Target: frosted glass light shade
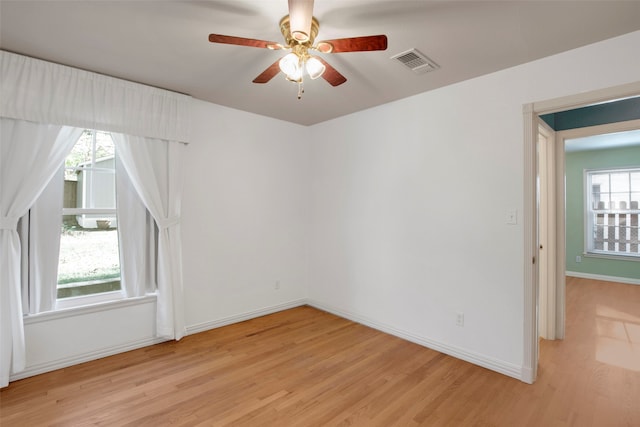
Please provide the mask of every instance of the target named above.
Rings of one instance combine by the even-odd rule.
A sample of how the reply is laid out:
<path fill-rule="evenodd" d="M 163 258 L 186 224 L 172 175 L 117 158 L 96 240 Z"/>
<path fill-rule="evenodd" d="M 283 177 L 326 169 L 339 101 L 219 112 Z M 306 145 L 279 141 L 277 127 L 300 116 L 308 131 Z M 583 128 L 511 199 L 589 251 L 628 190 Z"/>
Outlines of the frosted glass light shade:
<path fill-rule="evenodd" d="M 310 57 L 306 62 L 306 70 L 312 80 L 322 76 L 326 68 L 324 64 L 320 60 L 315 57 Z"/>
<path fill-rule="evenodd" d="M 287 76 L 287 79 L 291 80 L 296 81 L 300 79 L 302 75 L 302 68 L 300 63 L 300 59 L 297 55 L 293 53 L 289 53 L 280 60 L 279 63 L 280 70 Z"/>

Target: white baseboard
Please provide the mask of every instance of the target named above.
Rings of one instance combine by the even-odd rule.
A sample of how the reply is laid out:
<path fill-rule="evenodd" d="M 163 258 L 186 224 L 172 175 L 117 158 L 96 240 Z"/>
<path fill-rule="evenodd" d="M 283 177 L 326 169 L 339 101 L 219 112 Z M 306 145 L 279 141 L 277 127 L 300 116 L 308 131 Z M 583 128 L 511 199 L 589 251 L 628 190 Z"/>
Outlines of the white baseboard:
<path fill-rule="evenodd" d="M 187 326 L 187 334 L 189 335 L 217 328 L 244 321 L 293 308 L 305 305 L 307 304 L 306 299 L 299 299 L 259 309 L 223 318 L 194 325 Z"/>
<path fill-rule="evenodd" d="M 34 365 L 28 367 L 24 370 L 10 376 L 10 381 L 18 380 L 82 363 L 141 348 L 167 341 L 166 339 L 160 338 L 149 338 L 141 340 L 86 353 L 80 354 L 74 356 Z"/>
<path fill-rule="evenodd" d="M 518 378 L 522 381 L 529 384 L 533 384 L 534 383 L 536 378 L 535 377 L 532 369 L 523 366 L 521 374 L 521 378 Z"/>
<path fill-rule="evenodd" d="M 189 326 L 186 328 L 189 335 L 244 321 L 304 305 L 308 305 L 370 327 L 406 340 L 508 376 L 527 382 L 531 382 L 521 366 L 484 356 L 464 349 L 413 334 L 376 321 L 357 314 L 338 309 L 313 300 L 305 299 L 299 299 L 211 321 Z M 37 365 L 30 366 L 25 370 L 10 377 L 10 381 L 17 380 L 101 358 L 132 350 L 156 344 L 167 340 L 159 338 L 151 338 L 129 343 Z"/>
<path fill-rule="evenodd" d="M 412 333 L 398 329 L 394 327 L 380 323 L 374 320 L 360 315 L 335 308 L 313 300 L 307 300 L 308 305 L 367 326 L 434 350 L 471 363 L 520 380 L 526 382 L 528 382 L 521 366 L 488 357 L 460 348 L 424 337 L 418 336 Z"/>
<path fill-rule="evenodd" d="M 567 276 L 581 278 L 597 280 L 613 282 L 636 285 L 640 285 L 640 279 L 629 278 L 614 276 L 610 276 L 595 274 L 586 273 L 570 271 L 566 271 L 565 274 Z"/>

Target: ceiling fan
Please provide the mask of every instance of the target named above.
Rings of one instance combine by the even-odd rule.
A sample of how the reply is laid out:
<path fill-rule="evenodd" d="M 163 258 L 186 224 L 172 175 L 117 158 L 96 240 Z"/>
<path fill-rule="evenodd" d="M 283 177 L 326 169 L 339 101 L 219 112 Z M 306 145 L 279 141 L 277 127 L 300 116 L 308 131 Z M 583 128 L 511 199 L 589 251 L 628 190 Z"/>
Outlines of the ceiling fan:
<path fill-rule="evenodd" d="M 254 83 L 267 83 L 282 70 L 288 80 L 298 84 L 298 100 L 304 91 L 303 86 L 303 79 L 305 72 L 312 80 L 321 77 L 334 87 L 343 84 L 347 79 L 321 57 L 309 54 L 309 50 L 324 54 L 363 51 L 387 50 L 387 35 L 378 35 L 325 40 L 314 43 L 319 30 L 319 22 L 313 15 L 313 0 L 288 0 L 289 14 L 282 18 L 279 24 L 280 30 L 285 40 L 285 44 L 263 40 L 215 34 L 209 34 L 209 42 L 281 50 L 289 50 L 288 54 L 276 61 L 253 80 Z"/>

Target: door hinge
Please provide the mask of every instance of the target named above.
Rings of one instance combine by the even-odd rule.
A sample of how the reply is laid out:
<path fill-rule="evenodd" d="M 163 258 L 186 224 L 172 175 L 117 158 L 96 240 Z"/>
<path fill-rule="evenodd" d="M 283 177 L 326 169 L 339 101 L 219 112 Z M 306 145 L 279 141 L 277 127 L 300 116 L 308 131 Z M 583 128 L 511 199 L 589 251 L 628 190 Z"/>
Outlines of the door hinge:
<path fill-rule="evenodd" d="M 535 264 L 536 260 L 535 255 L 532 259 L 532 263 Z"/>

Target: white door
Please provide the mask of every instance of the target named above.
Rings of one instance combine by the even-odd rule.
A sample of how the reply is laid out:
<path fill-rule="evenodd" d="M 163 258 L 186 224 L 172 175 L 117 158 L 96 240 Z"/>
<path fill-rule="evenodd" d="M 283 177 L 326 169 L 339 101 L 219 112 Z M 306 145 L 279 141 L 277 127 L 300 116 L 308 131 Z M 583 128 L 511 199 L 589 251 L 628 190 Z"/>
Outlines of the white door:
<path fill-rule="evenodd" d="M 555 339 L 556 321 L 556 279 L 556 241 L 555 176 L 555 138 L 554 131 L 541 121 L 538 127 L 537 150 L 537 172 L 538 236 L 538 276 L 539 280 L 538 297 L 538 329 L 540 337 L 546 339 Z"/>

